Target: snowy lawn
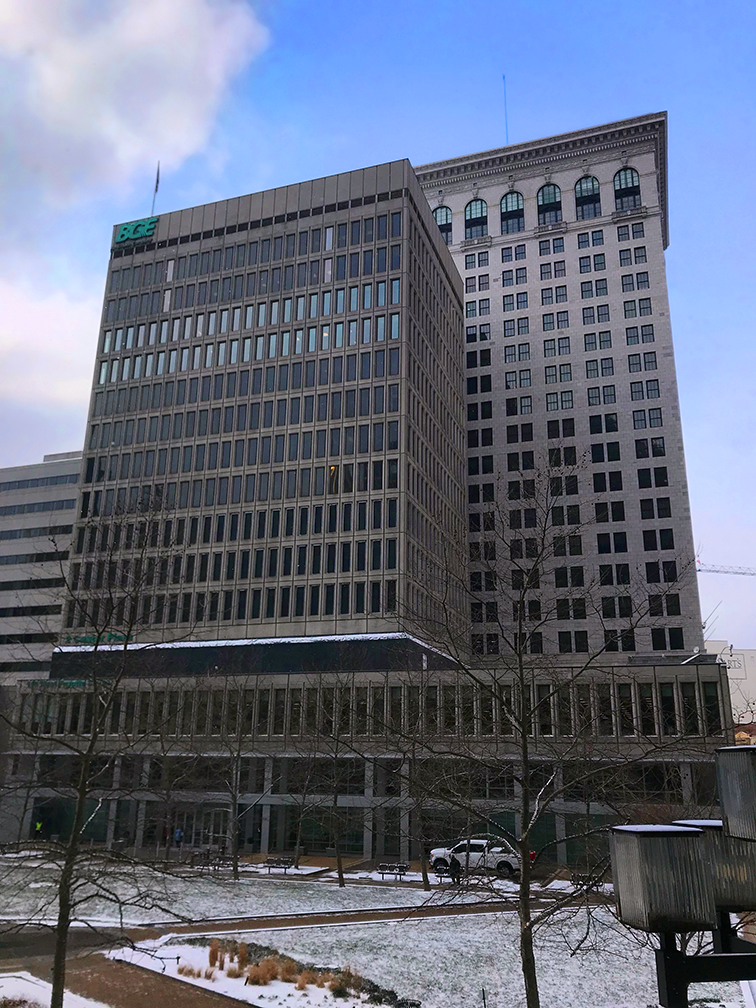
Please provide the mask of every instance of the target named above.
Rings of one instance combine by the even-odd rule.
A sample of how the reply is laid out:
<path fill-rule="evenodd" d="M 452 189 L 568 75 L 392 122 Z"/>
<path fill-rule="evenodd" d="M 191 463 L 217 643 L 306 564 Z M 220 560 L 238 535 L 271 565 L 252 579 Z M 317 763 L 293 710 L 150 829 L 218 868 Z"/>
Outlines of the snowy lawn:
<path fill-rule="evenodd" d="M 431 894 L 420 889 L 387 886 L 357 885 L 340 888 L 332 883 L 299 881 L 280 875 L 246 875 L 236 882 L 226 876 L 179 877 L 143 869 L 125 869 L 120 871 L 111 868 L 100 870 L 97 885 L 84 881 L 77 893 L 77 899 L 88 898 L 77 908 L 77 919 L 101 924 L 132 925 L 163 922 L 198 921 L 243 916 L 275 915 L 423 905 L 430 900 L 434 903 L 465 902 L 482 898 L 481 892 L 438 890 Z M 4 868 L 0 873 L 0 920 L 47 922 L 54 920 L 57 870 L 51 866 L 28 863 Z M 122 906 L 103 897 L 100 887 L 119 893 Z"/>
<path fill-rule="evenodd" d="M 25 972 L 11 974 L 0 974 L 0 999 L 24 999 L 31 1005 L 45 1006 L 50 1004 L 52 985 Z M 100 1003 L 79 996 L 66 991 L 64 998 L 64 1008 L 108 1008 Z"/>
<path fill-rule="evenodd" d="M 301 961 L 312 961 L 335 968 L 348 967 L 384 986 L 396 990 L 400 996 L 420 1000 L 424 1008 L 482 1008 L 481 988 L 485 988 L 487 1003 L 498 1008 L 521 1008 L 525 1005 L 517 948 L 517 923 L 512 913 L 479 917 L 453 917 L 385 923 L 261 931 L 235 937 L 270 946 Z M 617 924 L 608 910 L 601 909 L 594 914 L 594 924 L 585 950 L 572 955 L 586 932 L 586 914 L 582 911 L 571 912 L 538 933 L 536 941 L 542 1004 L 555 1008 L 649 1008 L 657 1004 L 653 951 L 642 946 Z M 739 983 L 691 986 L 691 996 L 699 1008 L 744 1008 Z M 159 954 L 168 955 L 173 947 L 166 943 Z"/>

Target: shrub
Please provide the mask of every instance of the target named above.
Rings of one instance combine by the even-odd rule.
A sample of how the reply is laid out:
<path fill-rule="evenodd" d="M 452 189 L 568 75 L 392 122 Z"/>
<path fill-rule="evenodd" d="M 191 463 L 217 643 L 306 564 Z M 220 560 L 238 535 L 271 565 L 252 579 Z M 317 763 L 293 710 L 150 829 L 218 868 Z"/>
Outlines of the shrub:
<path fill-rule="evenodd" d="M 337 976 L 328 983 L 328 987 L 334 997 L 341 998 L 345 998 L 349 996 L 349 990 L 341 976 Z"/>
<path fill-rule="evenodd" d="M 209 946 L 208 957 L 210 967 L 214 967 L 218 964 L 219 950 L 219 943 L 217 939 L 212 939 Z"/>
<path fill-rule="evenodd" d="M 204 970 L 204 978 L 212 981 L 215 979 L 215 975 L 216 971 L 211 967 L 209 967 Z"/>
<path fill-rule="evenodd" d="M 299 990 L 304 990 L 308 984 L 314 984 L 317 978 L 316 974 L 311 970 L 304 970 L 300 973 L 295 987 Z"/>
<path fill-rule="evenodd" d="M 229 965 L 226 971 L 226 977 L 233 979 L 238 979 L 243 975 L 242 971 L 233 965 Z"/>
<path fill-rule="evenodd" d="M 258 967 L 263 975 L 266 977 L 265 983 L 278 978 L 280 970 L 279 960 L 276 957 L 270 956 L 261 960 Z"/>
<path fill-rule="evenodd" d="M 248 964 L 248 947 L 246 943 L 240 943 L 238 947 L 238 963 L 239 969 L 243 972 L 246 968 Z"/>
<path fill-rule="evenodd" d="M 299 973 L 298 964 L 288 957 L 286 957 L 279 961 L 279 970 L 278 975 L 281 980 L 287 982 L 294 982 Z"/>

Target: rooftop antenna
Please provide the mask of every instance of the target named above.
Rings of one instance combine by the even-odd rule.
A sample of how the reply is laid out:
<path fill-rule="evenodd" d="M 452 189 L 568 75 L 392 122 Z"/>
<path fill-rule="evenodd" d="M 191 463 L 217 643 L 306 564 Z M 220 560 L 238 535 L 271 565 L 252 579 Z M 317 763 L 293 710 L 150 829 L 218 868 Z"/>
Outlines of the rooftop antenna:
<path fill-rule="evenodd" d="M 509 145 L 508 124 L 507 99 L 506 82 L 506 76 L 502 74 L 503 78 L 504 100 L 504 108 L 505 130 L 505 144 Z"/>
<path fill-rule="evenodd" d="M 156 197 L 158 191 L 160 178 L 160 163 L 158 160 L 157 167 L 156 178 L 152 202 L 151 212 L 150 216 L 154 216 L 155 203 Z"/>

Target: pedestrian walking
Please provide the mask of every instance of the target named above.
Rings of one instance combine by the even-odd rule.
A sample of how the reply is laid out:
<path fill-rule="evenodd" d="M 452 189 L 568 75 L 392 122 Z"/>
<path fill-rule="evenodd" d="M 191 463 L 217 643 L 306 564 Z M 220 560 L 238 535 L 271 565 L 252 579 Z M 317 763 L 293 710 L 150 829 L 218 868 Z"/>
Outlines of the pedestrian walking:
<path fill-rule="evenodd" d="M 449 872 L 452 883 L 455 887 L 460 885 L 462 871 L 462 867 L 461 863 L 455 855 L 452 855 L 450 861 Z"/>

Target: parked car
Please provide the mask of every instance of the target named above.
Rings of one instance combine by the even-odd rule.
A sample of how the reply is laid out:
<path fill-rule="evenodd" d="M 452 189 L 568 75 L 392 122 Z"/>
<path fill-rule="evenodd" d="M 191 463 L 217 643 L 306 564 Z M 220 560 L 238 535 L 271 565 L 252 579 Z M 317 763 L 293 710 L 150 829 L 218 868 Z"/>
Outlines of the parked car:
<path fill-rule="evenodd" d="M 431 850 L 429 859 L 433 869 L 443 871 L 449 868 L 452 855 L 456 856 L 464 871 L 494 871 L 503 876 L 514 876 L 520 871 L 520 857 L 502 837 L 493 838 L 471 838 L 460 841 L 450 847 L 440 847 Z"/>

